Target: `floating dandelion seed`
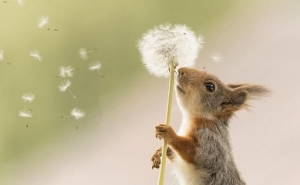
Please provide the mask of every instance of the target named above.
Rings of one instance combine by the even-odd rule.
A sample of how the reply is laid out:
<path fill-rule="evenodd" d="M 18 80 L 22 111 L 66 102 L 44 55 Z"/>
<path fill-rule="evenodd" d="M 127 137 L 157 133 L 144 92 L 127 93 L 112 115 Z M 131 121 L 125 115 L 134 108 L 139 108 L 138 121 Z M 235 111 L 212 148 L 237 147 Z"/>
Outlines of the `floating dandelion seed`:
<path fill-rule="evenodd" d="M 99 63 L 98 61 L 94 63 L 89 66 L 89 70 L 93 71 L 98 70 L 100 70 L 102 66 L 100 62 Z"/>
<path fill-rule="evenodd" d="M 22 110 L 24 111 L 19 111 L 18 115 L 21 117 L 28 118 L 34 117 L 33 116 L 33 114 L 31 110 Z"/>
<path fill-rule="evenodd" d="M 60 91 L 64 92 L 68 89 L 67 88 L 71 86 L 71 81 L 67 80 L 65 80 L 61 82 L 61 86 L 60 84 L 59 87 Z"/>
<path fill-rule="evenodd" d="M 67 89 L 68 91 L 72 96 L 72 97 L 76 99 L 76 96 L 68 89 L 71 85 L 71 81 L 69 80 L 64 80 L 64 82 L 63 80 L 59 86 L 58 86 L 60 91 L 63 92 L 65 92 Z"/>
<path fill-rule="evenodd" d="M 86 49 L 84 48 L 80 48 L 79 50 L 79 54 L 80 58 L 84 59 L 82 60 L 87 60 L 88 58 L 87 52 L 88 53 Z"/>
<path fill-rule="evenodd" d="M 79 119 L 84 117 L 85 116 L 85 112 L 84 112 L 77 108 L 73 108 L 71 111 L 71 116 L 72 116 L 76 119 L 78 120 Z"/>
<path fill-rule="evenodd" d="M 39 61 L 42 61 L 42 58 L 37 50 L 34 50 L 30 52 L 29 55 L 35 59 Z"/>
<path fill-rule="evenodd" d="M 17 3 L 21 6 L 25 5 L 24 4 L 24 1 L 22 0 L 17 0 Z"/>
<path fill-rule="evenodd" d="M 64 120 L 68 118 L 73 117 L 77 120 L 84 117 L 85 116 L 85 112 L 77 108 L 73 108 L 71 111 L 71 114 L 66 116 L 62 116 L 60 117 L 64 119 L 62 120 Z"/>
<path fill-rule="evenodd" d="M 102 64 L 98 61 L 95 62 L 89 65 L 89 70 L 92 71 L 97 71 L 100 76 L 102 76 L 101 72 L 100 74 L 100 70 L 102 66 Z"/>
<path fill-rule="evenodd" d="M 219 54 L 214 54 L 216 55 L 212 55 L 211 58 L 215 63 L 220 63 L 222 59 L 222 56 Z"/>
<path fill-rule="evenodd" d="M 26 93 L 28 94 L 24 94 L 23 93 L 22 98 L 24 101 L 25 102 L 31 102 L 35 99 L 35 95 L 31 93 Z"/>
<path fill-rule="evenodd" d="M 88 51 L 84 48 L 80 48 L 79 51 L 79 53 L 78 53 L 81 59 L 82 57 L 83 60 L 87 60 L 88 58 L 88 53 L 90 53 L 99 50 L 97 49 L 93 49 Z"/>
<path fill-rule="evenodd" d="M 42 28 L 48 23 L 49 17 L 43 16 L 42 15 L 39 19 L 38 24 L 38 28 Z"/>
<path fill-rule="evenodd" d="M 202 46 L 202 37 L 197 38 L 194 32 L 184 25 L 177 25 L 173 26 L 170 24 L 165 24 L 148 31 L 138 43 L 138 47 L 142 56 L 142 60 L 149 72 L 157 76 L 169 76 L 169 65 L 171 61 L 174 66 L 179 68 L 184 66 L 189 67 L 193 66 L 199 50 Z"/>
<path fill-rule="evenodd" d="M 4 51 L 2 50 L 0 50 L 0 62 L 4 60 Z"/>
<path fill-rule="evenodd" d="M 64 78 L 67 77 L 72 77 L 73 75 L 74 68 L 73 68 L 70 66 L 61 66 L 60 68 L 60 72 L 59 76 Z"/>

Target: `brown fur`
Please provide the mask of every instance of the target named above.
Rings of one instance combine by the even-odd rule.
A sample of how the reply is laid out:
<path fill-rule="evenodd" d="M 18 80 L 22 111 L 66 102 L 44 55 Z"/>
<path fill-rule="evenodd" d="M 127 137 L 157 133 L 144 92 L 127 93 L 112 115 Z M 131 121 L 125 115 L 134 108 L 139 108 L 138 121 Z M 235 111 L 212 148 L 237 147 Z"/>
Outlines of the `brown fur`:
<path fill-rule="evenodd" d="M 224 184 L 229 185 L 244 184 L 240 177 L 238 172 L 235 166 L 231 152 L 231 148 L 228 137 L 229 137 L 227 128 L 229 120 L 236 111 L 248 106 L 248 100 L 266 95 L 270 92 L 264 87 L 259 85 L 243 84 L 224 84 L 215 76 L 202 71 L 190 68 L 180 68 L 178 72 L 176 91 L 178 104 L 185 118 L 179 132 L 176 134 L 172 127 L 162 124 L 156 126 L 156 137 L 160 139 L 164 139 L 167 143 L 169 147 L 168 158 L 175 162 L 176 157 L 180 157 L 186 164 L 190 164 L 195 167 L 183 164 L 189 172 L 181 171 L 181 173 L 194 173 L 192 174 L 182 174 L 182 178 L 181 182 L 189 185 L 200 183 L 200 178 L 203 184 Z M 153 167 L 158 168 L 160 163 L 160 157 L 161 153 L 158 149 L 152 158 L 153 163 Z M 200 174 L 208 174 L 202 177 Z M 211 86 L 215 87 L 210 90 Z M 224 164 L 231 164 L 228 166 Z"/>

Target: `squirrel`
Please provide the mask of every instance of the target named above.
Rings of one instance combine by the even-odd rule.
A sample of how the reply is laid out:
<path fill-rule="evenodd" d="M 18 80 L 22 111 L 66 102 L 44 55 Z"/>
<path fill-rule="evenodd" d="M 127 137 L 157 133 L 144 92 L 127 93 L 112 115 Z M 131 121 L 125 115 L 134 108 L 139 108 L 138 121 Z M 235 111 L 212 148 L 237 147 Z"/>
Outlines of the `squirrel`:
<path fill-rule="evenodd" d="M 183 121 L 177 134 L 172 127 L 164 124 L 160 124 L 155 127 L 155 134 L 156 138 L 165 140 L 168 145 L 167 154 L 168 158 L 174 166 L 175 172 L 179 179 L 181 185 L 246 185 L 237 168 L 233 157 L 228 128 L 230 119 L 237 110 L 247 107 L 248 100 L 261 97 L 269 94 L 269 90 L 263 86 L 259 85 L 243 84 L 224 84 L 215 76 L 204 71 L 191 68 L 184 67 L 177 70 L 176 91 L 176 99 L 183 116 Z M 160 158 L 162 154 L 160 147 L 151 158 L 152 162 L 152 168 L 159 168 L 161 160 Z"/>

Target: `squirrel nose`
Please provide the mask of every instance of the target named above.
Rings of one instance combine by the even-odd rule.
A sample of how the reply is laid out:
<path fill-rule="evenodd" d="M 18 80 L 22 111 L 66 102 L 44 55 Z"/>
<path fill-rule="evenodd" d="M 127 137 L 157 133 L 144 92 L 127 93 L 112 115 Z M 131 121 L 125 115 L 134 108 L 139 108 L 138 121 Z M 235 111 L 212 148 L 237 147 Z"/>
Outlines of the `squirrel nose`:
<path fill-rule="evenodd" d="M 185 68 L 182 68 L 178 69 L 178 77 L 183 76 L 185 73 Z"/>

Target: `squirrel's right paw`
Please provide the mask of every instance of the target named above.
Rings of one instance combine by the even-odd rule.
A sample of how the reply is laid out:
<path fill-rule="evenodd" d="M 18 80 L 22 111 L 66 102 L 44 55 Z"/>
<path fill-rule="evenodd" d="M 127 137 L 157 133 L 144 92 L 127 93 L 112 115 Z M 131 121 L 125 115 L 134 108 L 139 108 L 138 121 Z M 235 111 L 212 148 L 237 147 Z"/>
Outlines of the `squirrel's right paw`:
<path fill-rule="evenodd" d="M 162 151 L 161 153 L 161 148 L 157 150 L 156 150 L 151 159 L 152 163 L 152 169 L 154 168 L 158 168 L 160 167 L 161 159 Z"/>

